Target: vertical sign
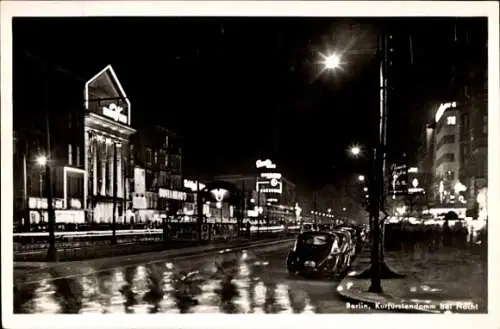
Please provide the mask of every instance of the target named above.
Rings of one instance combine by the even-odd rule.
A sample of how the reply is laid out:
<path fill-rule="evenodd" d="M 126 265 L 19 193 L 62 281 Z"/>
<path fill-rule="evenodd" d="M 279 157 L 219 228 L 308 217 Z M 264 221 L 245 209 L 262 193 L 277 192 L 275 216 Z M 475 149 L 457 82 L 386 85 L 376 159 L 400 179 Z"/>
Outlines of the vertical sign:
<path fill-rule="evenodd" d="M 391 166 L 390 174 L 391 174 L 389 182 L 389 192 L 394 195 L 404 195 L 408 194 L 408 169 L 406 164 L 395 164 Z"/>

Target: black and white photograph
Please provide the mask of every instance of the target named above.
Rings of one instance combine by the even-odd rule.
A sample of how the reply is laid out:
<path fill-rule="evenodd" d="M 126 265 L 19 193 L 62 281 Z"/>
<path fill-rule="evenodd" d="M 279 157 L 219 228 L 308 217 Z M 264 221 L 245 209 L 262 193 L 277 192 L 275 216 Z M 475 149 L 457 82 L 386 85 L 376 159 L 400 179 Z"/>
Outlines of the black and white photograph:
<path fill-rule="evenodd" d="M 313 315 L 350 315 L 335 326 L 376 325 L 361 315 L 438 316 L 427 325 L 453 327 L 481 321 L 490 327 L 499 272 L 494 265 L 495 238 L 489 218 L 498 216 L 499 155 L 498 2 L 441 2 L 407 2 L 343 2 L 315 1 L 251 2 L 110 2 L 90 1 L 32 2 L 5 1 L 2 8 L 2 80 L 2 314 L 10 314 L 7 328 L 70 327 L 189 327 L 210 328 L 326 326 L 325 319 Z M 64 325 L 55 323 L 59 315 L 74 315 Z M 53 322 L 39 322 L 32 316 L 52 316 Z M 419 321 L 401 319 L 405 327 L 415 327 Z M 388 317 L 377 325 L 396 326 Z M 468 321 L 457 319 L 457 314 L 468 314 Z"/>

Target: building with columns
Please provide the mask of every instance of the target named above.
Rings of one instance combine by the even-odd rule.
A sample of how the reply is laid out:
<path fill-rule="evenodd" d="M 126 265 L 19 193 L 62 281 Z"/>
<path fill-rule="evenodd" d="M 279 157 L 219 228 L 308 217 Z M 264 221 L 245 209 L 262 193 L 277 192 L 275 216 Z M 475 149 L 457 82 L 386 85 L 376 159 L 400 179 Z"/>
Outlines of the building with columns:
<path fill-rule="evenodd" d="M 87 177 L 86 183 L 88 192 L 85 199 L 85 207 L 92 214 L 91 221 L 99 223 L 111 222 L 113 217 L 113 201 L 116 200 L 117 221 L 121 222 L 130 196 L 130 191 L 127 172 L 129 141 L 130 136 L 136 132 L 131 126 L 131 104 L 124 91 L 112 67 L 108 65 L 85 84 L 84 148 L 84 166 Z"/>
<path fill-rule="evenodd" d="M 23 75 L 22 81 L 16 80 L 14 91 L 13 127 L 16 134 L 13 156 L 14 166 L 14 220 L 16 228 L 20 230 L 46 229 L 48 222 L 46 172 L 47 167 L 51 168 L 52 196 L 57 227 L 70 224 L 79 225 L 91 222 L 112 222 L 113 199 L 117 203 L 118 222 L 129 199 L 127 164 L 129 138 L 135 131 L 131 126 L 131 105 L 112 67 L 108 65 L 88 80 L 82 79 L 69 71 L 62 73 L 50 66 L 44 68 L 39 62 L 22 61 Z M 116 195 L 114 195 L 114 179 L 116 175 Z"/>

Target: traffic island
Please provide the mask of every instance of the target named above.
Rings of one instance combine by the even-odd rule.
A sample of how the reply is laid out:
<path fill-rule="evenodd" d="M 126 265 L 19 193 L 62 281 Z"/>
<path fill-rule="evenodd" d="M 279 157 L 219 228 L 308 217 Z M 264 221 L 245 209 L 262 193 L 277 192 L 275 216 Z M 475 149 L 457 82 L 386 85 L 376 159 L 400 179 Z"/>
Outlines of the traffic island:
<path fill-rule="evenodd" d="M 487 271 L 486 260 L 479 247 L 459 249 L 445 248 L 431 252 L 417 246 L 412 252 L 387 252 L 384 257 L 387 264 L 397 272 L 406 274 L 404 278 L 382 280 L 383 293 L 369 293 L 370 279 L 361 278 L 359 274 L 365 270 L 369 263 L 369 252 L 358 259 L 353 268 L 337 287 L 338 294 L 348 302 L 347 306 L 351 308 L 372 308 L 380 311 L 414 313 L 487 313 Z"/>

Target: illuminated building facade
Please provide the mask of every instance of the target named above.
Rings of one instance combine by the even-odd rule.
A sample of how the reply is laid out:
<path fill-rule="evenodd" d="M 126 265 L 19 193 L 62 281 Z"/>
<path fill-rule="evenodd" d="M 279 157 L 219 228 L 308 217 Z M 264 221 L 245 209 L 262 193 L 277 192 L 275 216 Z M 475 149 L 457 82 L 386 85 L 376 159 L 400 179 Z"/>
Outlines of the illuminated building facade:
<path fill-rule="evenodd" d="M 214 177 L 215 179 L 231 183 L 244 192 L 245 198 L 245 208 L 246 217 L 254 218 L 259 216 L 267 222 L 272 223 L 283 221 L 295 221 L 297 217 L 295 213 L 296 197 L 295 185 L 287 179 L 277 170 L 276 165 L 270 159 L 264 160 L 257 160 L 255 165 L 257 170 L 257 175 L 227 175 Z"/>
<path fill-rule="evenodd" d="M 131 206 L 128 210 L 129 218 L 133 212 L 135 219 L 139 222 L 150 220 L 159 220 L 159 218 L 176 215 L 183 206 L 187 198 L 186 190 L 183 185 L 182 168 L 182 150 L 181 139 L 173 132 L 160 126 L 144 127 L 137 133 L 131 137 L 129 171 L 132 177 L 131 186 L 133 193 Z"/>
<path fill-rule="evenodd" d="M 436 113 L 435 117 L 433 158 L 434 196 L 435 201 L 441 204 L 448 204 L 455 203 L 456 199 L 455 186 L 460 183 L 459 176 L 461 167 L 460 124 L 459 126 L 460 114 L 457 102 L 449 102 L 441 104 Z"/>
<path fill-rule="evenodd" d="M 126 174 L 129 138 L 136 131 L 131 126 L 131 104 L 112 67 L 109 65 L 85 83 L 84 150 L 84 168 L 88 177 L 86 181 L 88 189 L 87 205 L 92 214 L 91 221 L 98 223 L 110 223 L 113 218 L 113 201 L 116 196 L 116 214 L 117 222 L 123 222 L 123 214 L 130 192 L 128 188 L 128 178 Z"/>

